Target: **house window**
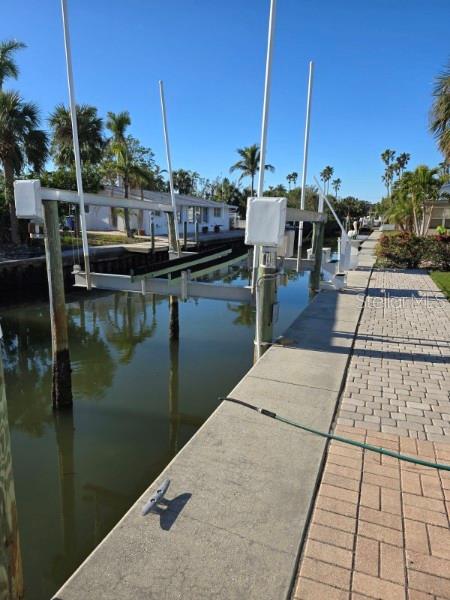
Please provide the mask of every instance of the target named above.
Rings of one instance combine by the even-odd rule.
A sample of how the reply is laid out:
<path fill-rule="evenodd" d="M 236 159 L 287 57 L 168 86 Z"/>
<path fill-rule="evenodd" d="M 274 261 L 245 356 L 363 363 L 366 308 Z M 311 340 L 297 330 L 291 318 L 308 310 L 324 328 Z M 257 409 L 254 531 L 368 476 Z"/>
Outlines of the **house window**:
<path fill-rule="evenodd" d="M 203 208 L 202 211 L 202 219 L 204 223 L 208 223 L 209 221 L 209 213 L 208 208 Z"/>
<path fill-rule="evenodd" d="M 194 223 L 194 210 L 191 206 L 187 208 L 187 219 L 189 223 Z"/>
<path fill-rule="evenodd" d="M 161 215 L 161 211 L 157 210 L 158 211 L 153 211 L 153 215 L 156 217 L 160 217 Z"/>
<path fill-rule="evenodd" d="M 221 218 L 222 216 L 222 211 L 221 207 L 217 207 L 219 208 L 214 208 L 214 217 L 217 218 Z"/>

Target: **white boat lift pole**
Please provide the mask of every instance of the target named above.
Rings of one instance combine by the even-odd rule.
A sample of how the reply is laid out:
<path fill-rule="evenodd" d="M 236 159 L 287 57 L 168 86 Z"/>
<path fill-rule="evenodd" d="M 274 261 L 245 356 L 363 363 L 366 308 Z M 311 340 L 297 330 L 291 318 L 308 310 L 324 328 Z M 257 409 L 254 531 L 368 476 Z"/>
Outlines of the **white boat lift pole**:
<path fill-rule="evenodd" d="M 165 101 L 163 81 L 159 79 L 159 84 L 161 107 L 163 124 L 163 128 L 165 145 L 166 157 L 169 179 L 170 194 L 173 212 L 174 227 L 175 241 L 178 255 L 180 253 L 180 248 L 178 226 L 178 222 L 174 189 L 173 182 L 173 176 L 171 158 L 169 140 L 167 121 Z"/>
<path fill-rule="evenodd" d="M 257 193 L 257 197 L 263 197 L 264 183 L 265 163 L 267 144 L 267 131 L 270 96 L 273 44 L 275 26 L 276 8 L 276 0 L 271 0 L 270 9 L 266 63 L 264 94 L 261 135 L 260 154 L 259 175 Z M 260 259 L 260 246 L 254 246 L 252 281 L 252 291 L 255 292 L 258 273 L 257 275 Z"/>
<path fill-rule="evenodd" d="M 77 189 L 79 198 L 79 204 L 81 227 L 81 233 L 86 276 L 87 290 L 91 289 L 90 267 L 88 238 L 87 237 L 86 219 L 82 178 L 80 153 L 79 146 L 76 110 L 75 94 L 73 76 L 70 37 L 68 18 L 67 0 L 61 0 L 62 18 L 63 23 L 66 64 L 70 108 L 73 138 L 73 145 L 75 162 Z"/>
<path fill-rule="evenodd" d="M 305 206 L 307 169 L 308 157 L 310 124 L 311 104 L 312 90 L 314 70 L 314 65 L 313 61 L 310 61 L 309 66 L 309 73 L 307 99 L 306 116 L 304 139 L 303 161 L 301 185 L 301 192 L 300 209 L 304 210 Z M 301 271 L 300 270 L 301 254 L 302 250 L 303 236 L 303 221 L 299 221 L 297 259 L 297 272 Z"/>

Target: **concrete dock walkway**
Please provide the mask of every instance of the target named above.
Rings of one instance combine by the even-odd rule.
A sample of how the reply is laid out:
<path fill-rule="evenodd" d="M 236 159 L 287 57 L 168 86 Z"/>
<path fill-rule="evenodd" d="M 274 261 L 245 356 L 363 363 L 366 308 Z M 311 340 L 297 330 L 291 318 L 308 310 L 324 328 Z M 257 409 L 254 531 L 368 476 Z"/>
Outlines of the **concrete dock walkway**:
<path fill-rule="evenodd" d="M 316 490 L 326 445 L 324 439 L 308 435 L 286 425 L 272 421 L 240 406 L 223 402 L 184 448 L 56 595 L 59 600 L 141 598 L 206 600 L 211 598 L 233 600 L 289 597 L 294 583 L 301 542 Z M 289 417 L 326 431 L 330 429 L 343 385 L 354 335 L 362 310 L 362 297 L 371 271 L 352 272 L 346 292 L 327 290 L 317 296 L 287 331 L 282 344 L 273 346 L 249 372 L 230 395 L 244 401 L 255 402 Z M 142 507 L 158 484 L 167 476 L 172 481 L 167 497 L 168 503 L 160 512 L 141 516 Z"/>
<path fill-rule="evenodd" d="M 294 598 L 305 600 L 321 598 L 336 599 L 436 600 L 450 597 L 450 473 L 418 466 L 334 442 L 329 447 L 324 471 L 302 556 Z M 450 463 L 450 304 L 424 271 L 381 271 L 373 272 L 352 355 L 344 391 L 337 414 L 336 433 L 434 462 Z"/>
<path fill-rule="evenodd" d="M 323 439 L 266 418 L 248 409 L 224 402 L 54 597 L 61 600 L 141 598 L 197 600 L 285 599 L 293 596 L 304 600 L 325 598 L 434 600 L 450 597 L 450 543 L 448 531 L 450 480 L 448 474 L 403 463 L 339 444 L 327 445 Z M 450 308 L 425 272 L 372 272 L 376 234 L 364 243 L 359 270 L 350 273 L 345 291 L 327 290 L 318 295 L 290 327 L 281 341 L 264 355 L 229 395 L 264 407 L 323 431 L 334 429 L 348 436 L 443 462 L 450 462 L 450 404 L 448 400 Z M 141 516 L 142 506 L 166 476 L 172 480 L 165 505 L 157 513 Z M 399 309 L 386 301 L 387 293 L 398 298 L 414 296 Z"/>

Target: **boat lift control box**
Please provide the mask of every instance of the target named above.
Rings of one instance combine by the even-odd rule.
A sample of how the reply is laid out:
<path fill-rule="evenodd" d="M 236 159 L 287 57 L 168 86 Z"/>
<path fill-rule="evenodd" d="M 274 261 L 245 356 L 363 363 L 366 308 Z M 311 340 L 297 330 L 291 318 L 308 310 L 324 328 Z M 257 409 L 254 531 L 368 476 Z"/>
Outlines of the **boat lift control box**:
<path fill-rule="evenodd" d="M 247 203 L 245 239 L 245 244 L 250 245 L 273 247 L 276 248 L 283 245 L 286 220 L 286 214 L 287 202 L 286 198 L 264 197 L 258 197 L 254 198 L 249 198 Z"/>
<path fill-rule="evenodd" d="M 18 180 L 14 182 L 14 190 L 16 213 L 18 218 L 27 219 L 36 222 L 43 222 L 43 211 L 40 180 Z"/>

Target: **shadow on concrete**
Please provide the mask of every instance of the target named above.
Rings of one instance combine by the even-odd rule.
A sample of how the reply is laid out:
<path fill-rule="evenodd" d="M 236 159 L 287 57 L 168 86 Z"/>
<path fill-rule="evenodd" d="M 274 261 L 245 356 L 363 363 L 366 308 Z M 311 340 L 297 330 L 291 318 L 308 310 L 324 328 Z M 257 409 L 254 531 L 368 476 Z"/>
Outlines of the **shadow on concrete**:
<path fill-rule="evenodd" d="M 154 508 L 151 512 L 158 514 L 160 517 L 160 525 L 162 529 L 167 531 L 171 529 L 171 528 L 193 494 L 187 492 L 177 496 L 171 500 L 164 499 L 160 500 L 159 504 L 165 505 L 165 508 L 158 506 Z"/>

